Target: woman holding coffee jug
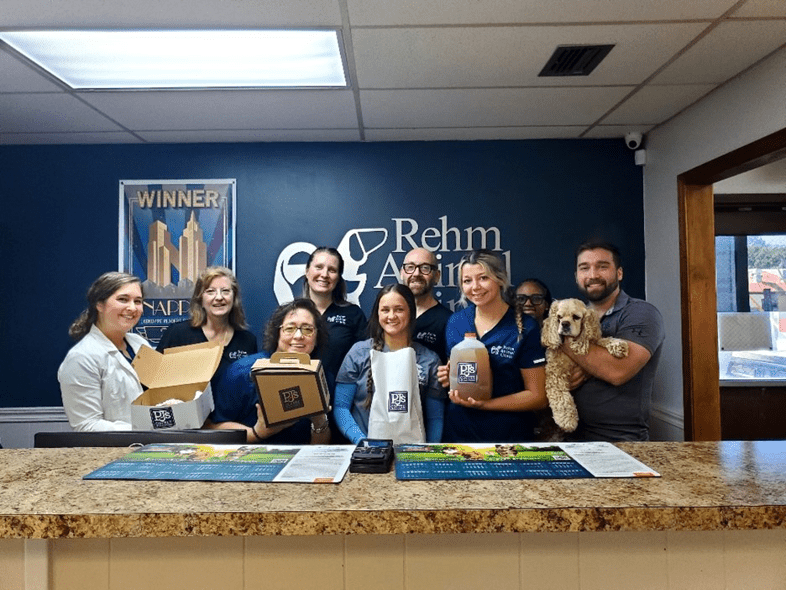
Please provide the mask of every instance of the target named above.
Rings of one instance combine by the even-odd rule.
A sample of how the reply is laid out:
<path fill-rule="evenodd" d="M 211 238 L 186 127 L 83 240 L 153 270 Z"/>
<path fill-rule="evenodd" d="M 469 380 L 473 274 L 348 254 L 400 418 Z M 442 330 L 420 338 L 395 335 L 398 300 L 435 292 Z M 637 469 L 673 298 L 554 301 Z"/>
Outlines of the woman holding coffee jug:
<path fill-rule="evenodd" d="M 481 399 L 461 394 L 457 387 L 449 391 L 450 404 L 447 409 L 443 434 L 443 442 L 524 442 L 534 440 L 535 411 L 548 406 L 545 390 L 545 353 L 540 344 L 540 334 L 537 322 L 529 316 L 516 313 L 505 299 L 504 294 L 510 285 L 503 261 L 489 250 L 476 250 L 463 257 L 459 265 L 461 299 L 468 306 L 454 313 L 449 320 L 446 329 L 447 347 L 449 354 L 469 334 L 473 334 L 485 347 L 488 352 L 491 377 L 491 390 L 489 399 Z M 441 385 L 450 388 L 450 364 L 439 367 L 438 375 Z"/>

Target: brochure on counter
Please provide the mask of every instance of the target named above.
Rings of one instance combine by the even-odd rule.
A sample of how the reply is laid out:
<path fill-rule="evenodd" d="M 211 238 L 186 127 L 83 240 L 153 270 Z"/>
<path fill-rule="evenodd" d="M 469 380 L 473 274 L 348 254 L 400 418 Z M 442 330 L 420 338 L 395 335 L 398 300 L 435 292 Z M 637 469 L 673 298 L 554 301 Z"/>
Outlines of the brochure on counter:
<path fill-rule="evenodd" d="M 401 444 L 395 446 L 395 467 L 397 480 L 523 479 L 612 478 L 647 477 L 661 477 L 658 473 L 615 446 L 606 442 L 572 443 L 531 443 L 509 444 L 480 443 L 468 444 L 449 443 L 429 444 Z"/>
<path fill-rule="evenodd" d="M 176 443 L 146 445 L 86 475 L 83 479 L 94 480 L 153 480 L 198 481 L 275 482 L 294 483 L 340 483 L 347 472 L 355 445 L 220 445 Z"/>

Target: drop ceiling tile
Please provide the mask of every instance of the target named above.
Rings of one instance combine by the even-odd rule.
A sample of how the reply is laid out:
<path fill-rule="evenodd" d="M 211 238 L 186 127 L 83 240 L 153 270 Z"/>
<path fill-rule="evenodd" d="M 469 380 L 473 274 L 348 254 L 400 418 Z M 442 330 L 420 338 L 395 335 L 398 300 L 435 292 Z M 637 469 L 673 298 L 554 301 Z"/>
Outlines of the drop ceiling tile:
<path fill-rule="evenodd" d="M 0 144 L 12 145 L 45 144 L 118 144 L 138 143 L 142 141 L 129 132 L 111 132 L 79 133 L 0 133 Z"/>
<path fill-rule="evenodd" d="M 643 88 L 629 99 L 602 121 L 603 124 L 616 124 L 628 126 L 654 124 L 660 123 L 689 106 L 713 90 L 717 86 L 709 84 L 691 85 L 647 86 Z"/>
<path fill-rule="evenodd" d="M 521 27 L 366 29 L 357 30 L 352 34 L 358 82 L 360 89 L 413 87 L 424 88 L 636 84 L 641 83 L 706 28 L 706 23 L 659 25 Z M 576 44 L 615 44 L 614 48 L 589 77 L 538 78 L 538 74 L 557 46 Z"/>
<path fill-rule="evenodd" d="M 748 0 L 744 5 L 733 14 L 734 17 L 786 17 L 786 3 L 782 0 Z"/>
<path fill-rule="evenodd" d="M 657 76 L 652 82 L 659 84 L 673 84 L 720 83 L 735 75 L 781 46 L 786 42 L 786 20 L 757 21 L 731 21 L 722 23 Z"/>
<path fill-rule="evenodd" d="M 301 130 L 208 130 L 180 131 L 141 131 L 136 133 L 146 141 L 153 143 L 209 143 L 218 142 L 223 143 L 246 142 L 309 142 L 313 141 L 324 142 L 360 141 L 360 132 L 356 129 L 303 129 Z"/>
<path fill-rule="evenodd" d="M 5 51 L 0 50 L 0 93 L 7 92 L 64 92 L 63 88 L 52 82 L 32 68 L 23 63 Z"/>
<path fill-rule="evenodd" d="M 125 0 L 81 0 L 71 1 L 33 0 L 2 0 L 2 11 L 0 15 L 0 27 L 36 27 L 54 24 L 73 27 L 102 27 L 143 26 L 184 28 L 199 26 L 210 27 L 233 26 L 243 27 L 306 26 L 341 26 L 339 0 L 313 0 L 294 2 L 283 2 L 279 0 L 228 1 L 220 2 L 213 0 L 136 0 L 132 3 Z"/>
<path fill-rule="evenodd" d="M 0 94 L 0 132 L 55 132 L 76 131 L 80 132 L 97 131 L 119 131 L 120 127 L 73 96 L 66 94 Z"/>
<path fill-rule="evenodd" d="M 365 128 L 501 127 L 529 125 L 559 126 L 591 124 L 630 91 L 632 87 L 582 88 L 407 90 L 361 91 L 361 103 Z"/>
<path fill-rule="evenodd" d="M 521 127 L 477 127 L 455 128 L 401 129 L 367 129 L 365 134 L 368 141 L 436 141 L 511 140 L 567 138 L 578 138 L 587 126 L 533 127 L 523 126 Z"/>
<path fill-rule="evenodd" d="M 299 129 L 322 128 L 357 128 L 357 116 L 352 92 L 348 90 L 292 90 L 240 91 L 107 92 L 79 93 L 89 102 L 129 129 L 151 131 L 217 129 L 221 130 L 242 129 Z"/>
<path fill-rule="evenodd" d="M 678 0 L 638 1 L 580 0 L 488 0 L 481 2 L 474 0 L 426 1 L 398 0 L 347 0 L 351 24 L 356 25 L 399 25 L 501 23 L 587 22 L 676 19 L 712 19 L 717 18 L 735 4 L 737 0 Z"/>

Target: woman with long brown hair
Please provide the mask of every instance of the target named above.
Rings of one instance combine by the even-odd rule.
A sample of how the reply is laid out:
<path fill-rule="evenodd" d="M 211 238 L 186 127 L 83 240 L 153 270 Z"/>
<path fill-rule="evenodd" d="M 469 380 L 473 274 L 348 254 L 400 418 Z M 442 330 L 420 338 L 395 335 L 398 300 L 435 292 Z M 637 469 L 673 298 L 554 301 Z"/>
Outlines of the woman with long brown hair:
<path fill-rule="evenodd" d="M 329 347 L 323 352 L 322 363 L 326 370 L 336 376 L 345 356 L 353 344 L 364 338 L 366 330 L 367 320 L 360 307 L 347 301 L 347 292 L 346 283 L 343 277 L 344 265 L 343 258 L 336 248 L 322 246 L 315 249 L 307 260 L 302 296 L 312 300 L 327 324 L 329 336 Z"/>
<path fill-rule="evenodd" d="M 354 344 L 343 361 L 336 379 L 336 390 L 334 402 L 334 416 L 338 427 L 347 439 L 354 444 L 368 435 L 370 410 L 376 387 L 371 369 L 371 351 L 394 352 L 410 346 L 414 349 L 417 366 L 420 400 L 425 421 L 426 441 L 439 442 L 441 437 L 444 408 L 444 402 L 440 398 L 441 392 L 436 373 L 440 361 L 438 355 L 412 339 L 416 310 L 414 296 L 409 288 L 399 283 L 393 283 L 382 288 L 377 296 L 369 322 L 370 338 Z"/>
<path fill-rule="evenodd" d="M 142 393 L 142 387 L 131 363 L 141 346 L 150 346 L 145 339 L 131 331 L 142 315 L 143 295 L 142 285 L 139 277 L 119 272 L 107 272 L 94 281 L 87 293 L 88 306 L 69 328 L 69 335 L 77 341 L 67 354 L 58 371 L 63 405 L 71 426 L 78 431 L 131 430 L 130 404 Z"/>

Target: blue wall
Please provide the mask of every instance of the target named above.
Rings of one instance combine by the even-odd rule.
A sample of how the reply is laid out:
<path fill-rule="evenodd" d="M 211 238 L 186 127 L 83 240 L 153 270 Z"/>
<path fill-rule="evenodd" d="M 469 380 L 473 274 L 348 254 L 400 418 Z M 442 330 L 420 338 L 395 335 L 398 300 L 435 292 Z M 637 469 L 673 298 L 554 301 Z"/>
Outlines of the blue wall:
<path fill-rule="evenodd" d="M 634 165 L 632 153 L 618 140 L 535 140 L 494 142 L 200 144 L 0 147 L 0 193 L 5 209 L 0 225 L 0 244 L 7 271 L 4 280 L 0 346 L 5 372 L 0 406 L 60 406 L 56 369 L 71 344 L 66 329 L 83 308 L 86 289 L 101 272 L 118 269 L 118 182 L 124 180 L 236 178 L 237 182 L 237 231 L 236 268 L 252 329 L 258 333 L 277 302 L 271 284 L 279 255 L 290 243 L 302 241 L 318 245 L 336 245 L 351 229 L 387 229 L 387 239 L 362 266 L 368 282 L 359 301 L 368 314 L 377 286 L 394 280 L 390 260 L 399 265 L 411 243 L 401 237 L 402 251 L 396 251 L 398 227 L 419 244 L 425 229 L 428 243 L 448 246 L 439 252 L 446 270 L 470 247 L 478 247 L 481 232 L 475 232 L 473 244 L 466 243 L 466 228 L 485 228 L 490 236 L 499 235 L 499 249 L 510 260 L 513 282 L 532 275 L 545 279 L 557 297 L 576 296 L 573 280 L 573 250 L 584 238 L 599 236 L 615 241 L 624 253 L 624 287 L 632 296 L 644 296 L 642 170 Z M 439 292 L 444 302 L 457 299 L 447 275 Z M 381 234 L 368 233 L 367 249 L 378 244 Z M 460 230 L 442 235 L 443 226 Z M 453 238 L 457 232 L 463 237 L 459 245 Z M 289 262 L 305 262 L 304 254 Z"/>

